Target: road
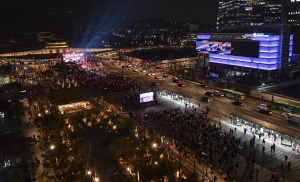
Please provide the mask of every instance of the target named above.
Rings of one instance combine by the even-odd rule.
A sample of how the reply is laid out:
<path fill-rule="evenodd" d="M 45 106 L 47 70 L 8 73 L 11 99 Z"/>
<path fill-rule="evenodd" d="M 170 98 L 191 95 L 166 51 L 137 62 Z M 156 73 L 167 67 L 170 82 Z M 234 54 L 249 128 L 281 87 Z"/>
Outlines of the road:
<path fill-rule="evenodd" d="M 210 116 L 216 120 L 229 120 L 231 114 L 237 114 L 242 117 L 250 118 L 252 122 L 258 121 L 264 127 L 272 129 L 276 131 L 284 131 L 288 135 L 292 136 L 298 139 L 300 138 L 299 131 L 300 133 L 300 126 L 287 122 L 281 115 L 283 112 L 277 110 L 273 110 L 273 115 L 271 116 L 258 113 L 257 109 L 257 105 L 262 104 L 270 104 L 268 102 L 258 99 L 248 97 L 243 101 L 245 106 L 236 106 L 232 104 L 233 100 L 229 98 L 225 97 L 212 97 L 213 101 L 210 103 L 206 103 L 200 102 L 200 98 L 204 96 L 205 92 L 214 89 L 221 89 L 219 88 L 215 88 L 211 83 L 208 88 L 200 87 L 198 83 L 188 81 L 180 82 L 185 84 L 185 87 L 178 87 L 177 84 L 172 82 L 172 78 L 164 78 L 160 75 L 163 73 L 157 73 L 154 75 L 148 76 L 144 73 L 141 72 L 142 68 L 140 66 L 137 73 L 133 70 L 136 68 L 123 68 L 123 73 L 125 77 L 130 77 L 136 80 L 139 84 L 143 84 L 148 85 L 145 87 L 151 88 L 155 90 L 167 90 L 185 97 L 190 98 L 191 102 L 197 105 L 200 103 L 204 106 L 203 111 L 207 105 L 211 108 Z M 122 73 L 122 65 L 116 64 L 112 64 L 109 62 L 103 62 L 103 65 L 107 67 L 111 71 Z M 153 82 L 158 82 L 160 86 L 147 86 Z M 154 76 L 156 76 L 159 75 L 161 79 L 155 79 Z M 150 69 L 146 70 L 149 74 Z"/>

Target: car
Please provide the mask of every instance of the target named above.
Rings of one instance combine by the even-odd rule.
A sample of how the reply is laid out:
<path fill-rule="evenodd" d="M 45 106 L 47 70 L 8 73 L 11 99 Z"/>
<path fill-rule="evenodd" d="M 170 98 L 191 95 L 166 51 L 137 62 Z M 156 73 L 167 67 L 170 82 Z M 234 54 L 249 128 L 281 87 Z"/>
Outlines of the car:
<path fill-rule="evenodd" d="M 208 88 L 208 85 L 202 84 L 200 84 L 200 87 L 207 88 Z"/>
<path fill-rule="evenodd" d="M 224 94 L 218 91 L 215 91 L 213 92 L 214 96 L 223 97 L 224 97 Z"/>
<path fill-rule="evenodd" d="M 137 72 L 138 72 L 138 69 L 136 69 L 132 71 Z"/>
<path fill-rule="evenodd" d="M 159 83 L 157 82 L 152 82 L 151 85 L 154 86 L 159 86 Z"/>
<path fill-rule="evenodd" d="M 235 101 L 231 103 L 234 105 L 239 106 L 244 106 L 244 103 L 239 101 Z"/>
<path fill-rule="evenodd" d="M 153 77 L 156 79 L 160 79 L 160 77 L 158 76 Z"/>
<path fill-rule="evenodd" d="M 288 114 L 293 114 L 290 112 L 287 113 L 285 113 L 281 114 L 281 116 L 287 119 L 287 118 L 291 116 Z"/>
<path fill-rule="evenodd" d="M 185 87 L 185 84 L 181 84 L 183 83 L 177 85 L 180 87 Z"/>
<path fill-rule="evenodd" d="M 211 92 L 205 92 L 205 95 L 208 96 L 213 96 L 215 95 Z"/>
<path fill-rule="evenodd" d="M 272 112 L 268 110 L 262 109 L 258 109 L 258 112 L 263 113 L 261 114 L 272 115 Z"/>
<path fill-rule="evenodd" d="M 175 83 L 179 83 L 179 79 L 173 79 L 174 84 Z"/>
<path fill-rule="evenodd" d="M 271 110 L 272 109 L 272 105 L 270 104 L 260 104 L 257 106 L 257 110 L 258 109 Z"/>
<path fill-rule="evenodd" d="M 212 102 L 212 99 L 208 97 L 203 97 L 202 96 L 201 101 L 206 102 Z"/>

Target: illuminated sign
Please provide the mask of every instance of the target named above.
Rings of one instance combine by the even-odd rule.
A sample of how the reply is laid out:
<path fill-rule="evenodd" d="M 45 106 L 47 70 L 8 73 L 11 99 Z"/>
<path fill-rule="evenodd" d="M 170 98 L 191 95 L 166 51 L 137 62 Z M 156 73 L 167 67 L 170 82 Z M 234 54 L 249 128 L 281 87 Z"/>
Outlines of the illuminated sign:
<path fill-rule="evenodd" d="M 66 59 L 70 59 L 75 58 L 82 57 L 85 55 L 82 53 L 71 53 L 69 54 L 64 54 L 64 58 Z"/>
<path fill-rule="evenodd" d="M 197 52 L 207 53 L 224 54 L 231 54 L 232 49 L 231 44 L 231 42 L 222 42 L 207 40 L 200 40 L 196 41 L 196 48 Z"/>
<path fill-rule="evenodd" d="M 211 35 L 202 34 L 198 34 L 197 37 L 197 39 L 210 39 Z"/>
<path fill-rule="evenodd" d="M 245 10 L 248 11 L 252 11 L 253 9 L 253 7 L 245 7 Z"/>
<path fill-rule="evenodd" d="M 254 33 L 253 32 L 252 37 L 269 37 L 269 35 L 265 35 L 264 33 Z"/>
<path fill-rule="evenodd" d="M 271 35 L 266 35 L 263 33 L 254 33 L 252 34 L 245 34 L 241 36 L 244 38 L 250 38 L 254 39 L 259 38 L 267 38 Z"/>
<path fill-rule="evenodd" d="M 74 53 L 66 53 L 62 54 L 62 57 L 65 62 L 74 61 L 83 61 L 84 59 L 84 53 L 76 53 L 72 52 Z"/>
<path fill-rule="evenodd" d="M 154 101 L 154 93 L 152 92 L 148 92 L 146 93 L 140 94 L 140 103 L 142 103 Z"/>

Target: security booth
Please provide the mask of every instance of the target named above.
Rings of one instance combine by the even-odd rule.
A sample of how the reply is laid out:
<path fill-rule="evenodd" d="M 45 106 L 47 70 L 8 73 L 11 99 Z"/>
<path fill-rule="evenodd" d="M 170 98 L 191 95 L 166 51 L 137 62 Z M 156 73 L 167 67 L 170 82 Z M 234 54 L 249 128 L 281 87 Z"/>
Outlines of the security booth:
<path fill-rule="evenodd" d="M 233 124 L 239 126 L 245 125 L 245 121 L 242 119 L 236 116 L 232 115 L 230 115 L 231 119 L 231 124 Z"/>
<path fill-rule="evenodd" d="M 258 134 L 259 136 L 259 134 L 263 136 L 264 136 L 265 131 L 265 127 L 262 126 L 257 124 L 253 124 L 253 126 L 255 134 Z"/>
<path fill-rule="evenodd" d="M 294 142 L 293 138 L 287 135 L 283 135 L 285 134 L 281 135 L 281 145 L 286 145 L 284 146 L 292 147 L 293 145 L 293 140 Z"/>

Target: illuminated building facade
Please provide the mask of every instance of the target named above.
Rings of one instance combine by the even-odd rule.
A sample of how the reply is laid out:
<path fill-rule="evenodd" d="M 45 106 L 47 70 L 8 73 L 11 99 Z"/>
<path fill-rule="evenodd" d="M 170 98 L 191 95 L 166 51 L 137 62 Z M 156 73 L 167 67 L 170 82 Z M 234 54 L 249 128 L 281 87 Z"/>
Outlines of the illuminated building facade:
<path fill-rule="evenodd" d="M 296 53 L 300 53 L 300 0 L 289 0 L 288 12 L 287 23 L 291 25 L 291 30 L 294 35 L 294 50 Z"/>
<path fill-rule="evenodd" d="M 229 26 L 244 25 L 254 25 L 275 24 L 279 24 L 284 23 L 285 17 L 287 16 L 286 11 L 286 5 L 285 0 L 223 0 L 219 2 L 219 3 L 216 29 L 220 31 L 224 28 Z"/>
<path fill-rule="evenodd" d="M 209 69 L 212 71 L 223 72 L 224 74 L 235 75 L 255 74 L 259 73 L 260 77 L 268 77 L 280 74 L 284 72 L 288 75 L 291 70 L 293 45 L 293 36 L 291 33 L 290 25 L 276 25 L 245 26 L 229 27 L 226 31 L 221 33 L 202 33 L 197 35 L 196 48 L 200 58 L 205 56 L 209 62 Z"/>

